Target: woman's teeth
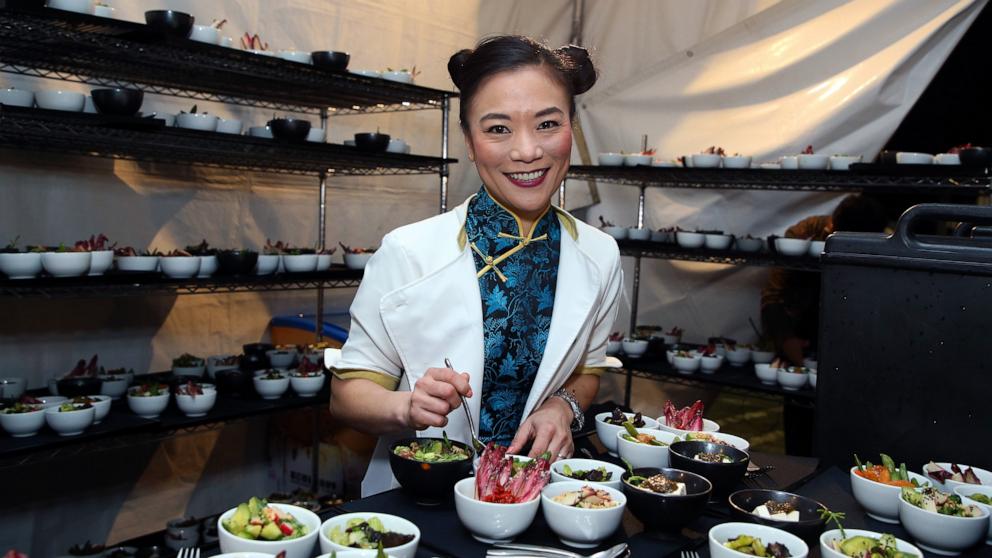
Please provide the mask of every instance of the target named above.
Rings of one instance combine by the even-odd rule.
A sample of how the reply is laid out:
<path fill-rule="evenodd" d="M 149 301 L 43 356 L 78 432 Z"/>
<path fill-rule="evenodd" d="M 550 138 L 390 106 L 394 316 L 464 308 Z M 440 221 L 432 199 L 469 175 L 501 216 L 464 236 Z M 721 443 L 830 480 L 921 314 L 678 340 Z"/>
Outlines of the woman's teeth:
<path fill-rule="evenodd" d="M 515 180 L 522 181 L 528 181 L 535 180 L 539 178 L 545 174 L 546 170 L 541 170 L 537 171 L 523 173 L 512 173 L 507 175 Z"/>

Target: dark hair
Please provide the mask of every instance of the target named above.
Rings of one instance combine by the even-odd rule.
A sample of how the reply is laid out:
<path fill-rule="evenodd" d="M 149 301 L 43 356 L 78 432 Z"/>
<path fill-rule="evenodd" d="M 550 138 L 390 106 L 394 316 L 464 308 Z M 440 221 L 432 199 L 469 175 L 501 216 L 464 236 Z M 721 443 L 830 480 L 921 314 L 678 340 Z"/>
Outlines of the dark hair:
<path fill-rule="evenodd" d="M 588 91 L 597 81 L 597 73 L 586 49 L 572 45 L 564 46 L 553 50 L 529 37 L 513 35 L 500 35 L 486 38 L 480 41 L 474 50 L 464 49 L 451 56 L 448 63 L 448 71 L 461 96 L 459 114 L 462 129 L 468 131 L 467 112 L 472 100 L 483 81 L 492 75 L 529 66 L 543 66 L 549 69 L 551 77 L 565 88 L 570 100 L 569 117 L 574 116 L 575 110 L 574 96 Z"/>
<path fill-rule="evenodd" d="M 884 231 L 888 221 L 884 207 L 879 202 L 872 198 L 859 195 L 849 195 L 836 207 L 832 215 L 833 231 L 875 233 Z"/>

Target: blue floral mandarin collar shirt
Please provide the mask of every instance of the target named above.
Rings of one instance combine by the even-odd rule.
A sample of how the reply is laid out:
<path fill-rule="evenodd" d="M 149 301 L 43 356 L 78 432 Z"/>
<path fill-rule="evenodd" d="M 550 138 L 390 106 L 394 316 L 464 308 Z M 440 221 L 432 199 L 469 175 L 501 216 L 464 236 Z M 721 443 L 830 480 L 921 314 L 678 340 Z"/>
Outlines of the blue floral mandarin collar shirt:
<path fill-rule="evenodd" d="M 515 215 L 492 198 L 484 186 L 468 205 L 465 227 L 466 239 L 474 257 L 481 297 L 484 339 L 484 367 L 479 434 L 482 440 L 509 446 L 522 419 L 522 414 L 546 347 L 553 311 L 559 264 L 561 228 L 557 214 L 550 208 L 535 224 L 530 234 L 525 236 Z"/>

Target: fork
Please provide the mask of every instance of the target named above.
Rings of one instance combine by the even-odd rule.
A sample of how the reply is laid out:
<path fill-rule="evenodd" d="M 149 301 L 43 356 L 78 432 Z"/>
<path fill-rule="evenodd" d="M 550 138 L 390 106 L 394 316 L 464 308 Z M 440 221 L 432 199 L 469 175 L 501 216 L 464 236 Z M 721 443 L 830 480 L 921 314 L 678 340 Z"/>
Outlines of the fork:
<path fill-rule="evenodd" d="M 185 547 L 180 549 L 177 558 L 200 558 L 200 549 L 197 547 Z"/>
<path fill-rule="evenodd" d="M 699 554 L 697 552 L 693 551 L 682 551 L 681 554 L 681 558 L 699 558 Z"/>

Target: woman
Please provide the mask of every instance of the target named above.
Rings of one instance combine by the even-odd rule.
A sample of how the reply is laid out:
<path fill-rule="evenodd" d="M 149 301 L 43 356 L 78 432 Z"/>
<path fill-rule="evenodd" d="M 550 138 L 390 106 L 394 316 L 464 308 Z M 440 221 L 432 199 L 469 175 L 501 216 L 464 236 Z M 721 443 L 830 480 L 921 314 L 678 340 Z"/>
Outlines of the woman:
<path fill-rule="evenodd" d="M 619 364 L 605 356 L 608 335 L 617 313 L 622 281 L 618 249 L 613 239 L 550 205 L 550 199 L 567 174 L 571 152 L 574 96 L 591 88 L 597 76 L 586 51 L 575 46 L 552 50 L 526 37 L 502 36 L 482 40 L 475 50 L 458 51 L 448 62 L 449 73 L 461 94 L 460 119 L 470 158 L 475 163 L 484 186 L 455 210 L 390 232 L 366 268 L 364 278 L 351 309 L 352 327 L 340 360 L 333 365 L 331 410 L 336 417 L 359 429 L 381 437 L 363 486 L 364 496 L 394 487 L 387 460 L 388 442 L 421 430 L 424 436 L 447 436 L 466 442 L 472 438 L 463 411 L 456 411 L 464 395 L 481 439 L 507 445 L 512 454 L 528 449 L 531 457 L 547 451 L 558 458 L 572 455 L 571 430 L 582 425 L 582 412 L 594 400 L 603 368 Z M 448 357 L 458 371 L 443 366 Z"/>

